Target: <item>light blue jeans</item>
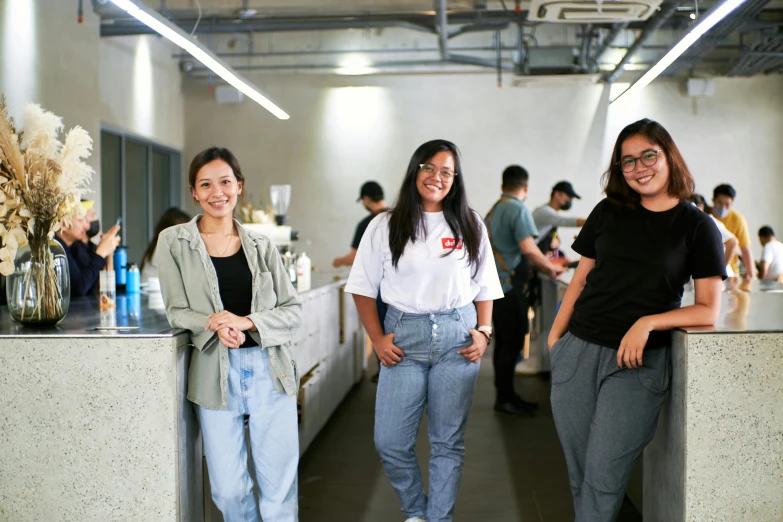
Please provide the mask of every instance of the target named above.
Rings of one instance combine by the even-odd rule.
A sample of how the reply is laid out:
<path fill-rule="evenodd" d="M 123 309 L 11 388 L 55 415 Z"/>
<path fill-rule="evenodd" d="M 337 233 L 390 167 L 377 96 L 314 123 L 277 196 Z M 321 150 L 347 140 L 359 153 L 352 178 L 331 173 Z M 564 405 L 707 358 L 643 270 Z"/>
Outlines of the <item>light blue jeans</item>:
<path fill-rule="evenodd" d="M 268 351 L 257 347 L 229 349 L 228 410 L 214 410 L 196 406 L 201 426 L 213 500 L 227 522 L 260 522 L 262 515 L 264 522 L 294 522 L 298 520 L 297 488 L 297 472 L 299 455 L 296 399 L 276 390 L 268 366 Z M 248 457 L 244 425 L 245 415 L 249 416 L 249 440 L 255 472 L 255 477 L 259 487 L 260 511 L 253 493 L 254 482 L 247 467 Z"/>
<path fill-rule="evenodd" d="M 375 444 L 386 473 L 400 500 L 403 513 L 408 517 L 418 517 L 431 522 L 451 522 L 459 487 L 464 457 L 464 436 L 468 414 L 472 401 L 480 363 L 471 363 L 456 351 L 473 344 L 469 329 L 475 328 L 477 319 L 475 307 L 472 303 L 464 308 L 438 313 L 420 315 L 403 313 L 389 306 L 385 321 L 385 332 L 394 332 L 394 342 L 406 355 L 394 367 L 382 367 L 377 390 L 375 421 Z M 429 470 L 429 497 L 425 494 L 421 474 L 414 451 L 417 432 L 426 404 L 427 408 L 429 438 L 431 446 Z"/>

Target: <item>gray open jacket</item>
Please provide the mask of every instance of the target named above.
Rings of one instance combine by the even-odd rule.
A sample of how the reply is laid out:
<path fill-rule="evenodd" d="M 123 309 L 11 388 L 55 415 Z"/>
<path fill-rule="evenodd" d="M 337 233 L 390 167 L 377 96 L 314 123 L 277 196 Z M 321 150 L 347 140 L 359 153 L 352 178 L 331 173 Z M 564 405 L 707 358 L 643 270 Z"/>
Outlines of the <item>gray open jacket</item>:
<path fill-rule="evenodd" d="M 198 216 L 188 223 L 166 229 L 159 236 L 156 252 L 156 259 L 167 316 L 170 326 L 190 330 L 194 347 L 188 378 L 188 400 L 210 409 L 226 409 L 228 390 L 228 349 L 220 342 L 216 333 L 205 329 L 210 315 L 223 310 L 216 273 L 198 229 Z M 252 274 L 252 313 L 248 316 L 258 331 L 246 333 L 261 347 L 269 352 L 269 367 L 277 390 L 293 396 L 298 392 L 299 376 L 289 346 L 301 320 L 302 303 L 292 285 L 276 248 L 267 237 L 247 230 L 234 221 Z"/>

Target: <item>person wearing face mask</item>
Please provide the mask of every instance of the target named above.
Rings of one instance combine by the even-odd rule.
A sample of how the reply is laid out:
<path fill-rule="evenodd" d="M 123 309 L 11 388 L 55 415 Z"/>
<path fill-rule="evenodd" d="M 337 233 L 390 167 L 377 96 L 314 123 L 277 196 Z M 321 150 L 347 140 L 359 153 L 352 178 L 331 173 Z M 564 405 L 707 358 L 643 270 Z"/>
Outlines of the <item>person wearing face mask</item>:
<path fill-rule="evenodd" d="M 90 228 L 90 223 L 86 215 L 79 217 L 75 211 L 68 227 L 64 220 L 55 235 L 55 239 L 63 245 L 68 261 L 72 297 L 91 295 L 97 291 L 99 276 L 106 262 L 106 258 L 113 254 L 120 241 L 118 234 L 120 227 L 116 225 L 103 234 L 99 245 L 91 247 L 83 243 L 87 240 L 87 233 Z"/>
<path fill-rule="evenodd" d="M 497 271 L 501 281 L 504 298 L 497 301 L 493 309 L 493 321 L 495 329 L 495 345 L 493 354 L 496 394 L 495 411 L 508 414 L 532 415 L 537 407 L 535 403 L 524 400 L 515 392 L 514 385 L 515 368 L 529 330 L 528 310 L 530 306 L 529 284 L 530 280 L 530 264 L 554 278 L 565 271 L 564 267 L 555 265 L 542 253 L 534 240 L 538 233 L 531 213 L 523 201 L 527 198 L 529 174 L 522 166 L 513 165 L 506 168 L 502 175 L 501 197 L 485 218 Z"/>
<path fill-rule="evenodd" d="M 735 235 L 739 242 L 740 254 L 746 271 L 745 278 L 749 280 L 754 278 L 756 269 L 753 255 L 751 249 L 751 237 L 746 219 L 732 207 L 736 198 L 736 191 L 730 184 L 721 184 L 713 190 L 713 213 L 716 219 L 723 223 L 730 232 Z M 734 274 L 739 274 L 739 256 L 735 255 L 728 261 Z"/>
<path fill-rule="evenodd" d="M 729 278 L 734 276 L 733 270 L 727 262 L 736 255 L 739 250 L 739 243 L 735 235 L 728 230 L 725 225 L 714 217 L 712 210 L 707 204 L 705 199 L 701 194 L 694 193 L 687 200 L 704 212 L 708 214 L 717 227 L 724 245 L 724 256 L 726 260 L 726 271 Z"/>
<path fill-rule="evenodd" d="M 558 227 L 581 227 L 585 224 L 585 219 L 564 215 L 560 213 L 570 210 L 574 199 L 582 199 L 574 190 L 570 182 L 566 181 L 559 181 L 552 189 L 549 202 L 535 209 L 532 213 L 532 217 L 541 237 L 547 237 L 552 231 Z"/>
<path fill-rule="evenodd" d="M 374 442 L 388 479 L 396 492 L 408 522 L 451 522 L 461 479 L 466 425 L 482 357 L 490 340 L 493 300 L 503 297 L 485 227 L 477 213 L 470 209 L 458 151 L 452 142 L 435 139 L 420 146 L 411 157 L 395 208 L 372 219 L 360 245 L 344 292 L 353 294 L 358 314 L 382 363 L 376 398 Z M 430 447 L 429 495 L 425 490 L 415 451 L 417 431 L 426 406 Z M 388 309 L 382 330 L 375 302 L 380 289 Z"/>
<path fill-rule="evenodd" d="M 548 343 L 551 353 L 551 406 L 556 429 L 564 452 L 577 522 L 611 522 L 616 520 L 630 477 L 639 457 L 655 435 L 659 414 L 668 392 L 671 376 L 672 329 L 684 327 L 713 325 L 719 317 L 725 266 L 723 246 L 716 226 L 709 217 L 686 200 L 694 191 L 694 181 L 671 135 L 658 123 L 645 118 L 625 127 L 618 136 L 604 180 L 605 198 L 594 208 L 572 247 L 582 256 L 550 332 Z M 682 306 L 684 287 L 692 277 L 695 286 L 694 305 Z"/>
<path fill-rule="evenodd" d="M 244 186 L 244 180 L 237 158 L 226 148 L 211 147 L 196 155 L 189 166 L 189 182 L 192 196 L 203 212 L 187 223 L 173 226 L 161 231 L 158 238 L 155 256 L 167 318 L 171 326 L 190 330 L 193 346 L 188 378 L 187 399 L 194 403 L 201 429 L 213 500 L 227 522 L 253 521 L 294 522 L 298 521 L 297 472 L 299 458 L 297 404 L 299 377 L 289 346 L 301 322 L 302 302 L 292 285 L 277 249 L 269 238 L 244 228 L 232 215 Z M 252 451 L 254 475 L 248 470 L 248 444 Z M 254 478 L 258 485 L 260 503 L 254 495 Z M 246 417 L 250 438 L 245 437 Z"/>

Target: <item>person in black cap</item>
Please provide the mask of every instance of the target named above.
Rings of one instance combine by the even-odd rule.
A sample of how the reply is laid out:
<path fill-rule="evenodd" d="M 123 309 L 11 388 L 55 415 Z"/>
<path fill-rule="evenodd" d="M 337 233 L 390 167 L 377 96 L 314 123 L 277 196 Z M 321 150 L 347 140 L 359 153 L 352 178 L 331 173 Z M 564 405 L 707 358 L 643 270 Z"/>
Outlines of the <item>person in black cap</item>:
<path fill-rule="evenodd" d="M 336 268 L 344 266 L 352 266 L 362 237 L 370 222 L 380 213 L 389 209 L 384 199 L 384 193 L 382 187 L 376 181 L 368 181 L 362 185 L 359 198 L 356 202 L 361 201 L 365 208 L 370 214 L 358 223 L 351 245 L 351 250 L 346 256 L 335 258 L 332 265 Z"/>
<path fill-rule="evenodd" d="M 568 181 L 560 181 L 553 187 L 550 198 L 548 203 L 537 208 L 532 212 L 533 219 L 538 230 L 540 238 L 547 238 L 558 226 L 567 227 L 581 227 L 585 224 L 585 219 L 562 215 L 558 212 L 564 211 L 568 211 L 571 207 L 574 198 L 581 199 Z"/>

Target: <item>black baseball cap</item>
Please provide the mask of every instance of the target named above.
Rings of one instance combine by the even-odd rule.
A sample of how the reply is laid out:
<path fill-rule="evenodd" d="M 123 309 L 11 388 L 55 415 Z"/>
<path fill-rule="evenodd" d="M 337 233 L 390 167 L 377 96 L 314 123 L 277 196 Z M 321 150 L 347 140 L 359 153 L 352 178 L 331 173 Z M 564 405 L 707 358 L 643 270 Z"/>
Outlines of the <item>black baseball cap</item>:
<path fill-rule="evenodd" d="M 566 181 L 560 181 L 553 187 L 552 192 L 557 191 L 565 193 L 571 197 L 578 199 L 582 199 L 574 190 L 570 182 Z"/>
<path fill-rule="evenodd" d="M 360 201 L 364 196 L 368 197 L 374 201 L 380 201 L 384 199 L 384 193 L 382 187 L 377 182 L 373 181 L 368 181 L 362 185 L 360 191 L 360 195 L 357 201 Z"/>

